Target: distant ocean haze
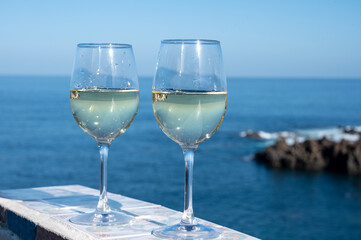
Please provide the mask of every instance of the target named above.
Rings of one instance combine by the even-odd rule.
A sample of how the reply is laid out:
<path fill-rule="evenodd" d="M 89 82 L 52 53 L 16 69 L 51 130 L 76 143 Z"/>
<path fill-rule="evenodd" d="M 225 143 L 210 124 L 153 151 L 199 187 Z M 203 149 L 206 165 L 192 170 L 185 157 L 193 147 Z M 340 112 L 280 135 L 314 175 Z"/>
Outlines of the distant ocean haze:
<path fill-rule="evenodd" d="M 244 138 L 239 135 L 248 130 L 275 133 L 286 131 L 317 134 L 340 125 L 361 126 L 361 80 L 335 79 L 276 79 L 228 78 L 227 110 L 223 122 L 217 132 L 197 149 L 195 161 L 194 200 L 196 216 L 265 239 L 358 239 L 361 234 L 361 178 L 330 173 L 269 169 L 252 161 L 252 154 L 268 145 L 262 140 Z M 95 188 L 99 188 L 99 155 L 96 142 L 78 127 L 71 113 L 69 94 L 70 77 L 0 76 L 0 113 L 0 189 L 20 188 L 55 185 L 80 184 Z M 137 116 L 126 132 L 113 141 L 109 154 L 109 191 L 160 204 L 181 211 L 183 207 L 184 162 L 179 146 L 162 133 L 155 119 L 152 107 L 152 77 L 140 78 L 139 107 Z"/>

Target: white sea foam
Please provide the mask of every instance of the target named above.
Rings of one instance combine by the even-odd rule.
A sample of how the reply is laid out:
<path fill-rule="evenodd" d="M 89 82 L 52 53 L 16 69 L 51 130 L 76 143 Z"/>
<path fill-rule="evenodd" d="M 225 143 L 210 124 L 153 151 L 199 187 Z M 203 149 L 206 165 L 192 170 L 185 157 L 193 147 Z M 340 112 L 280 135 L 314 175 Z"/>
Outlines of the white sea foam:
<path fill-rule="evenodd" d="M 265 139 L 273 139 L 277 136 L 274 134 L 262 131 L 259 131 L 258 133 L 260 137 L 260 138 Z"/>
<path fill-rule="evenodd" d="M 311 129 L 297 130 L 293 132 L 286 131 L 276 132 L 270 133 L 272 132 L 258 131 L 255 132 L 251 130 L 240 132 L 240 137 L 246 137 L 264 140 L 274 140 L 270 142 L 272 142 L 281 137 L 285 139 L 286 143 L 290 145 L 294 144 L 295 141 L 299 142 L 303 142 L 308 139 L 319 139 L 326 138 L 333 141 L 338 142 L 342 140 L 345 140 L 353 142 L 360 140 L 361 126 L 352 127 L 350 126 L 345 127 L 337 127 L 317 129 Z M 344 131 L 350 131 L 355 129 L 356 133 L 347 133 Z"/>

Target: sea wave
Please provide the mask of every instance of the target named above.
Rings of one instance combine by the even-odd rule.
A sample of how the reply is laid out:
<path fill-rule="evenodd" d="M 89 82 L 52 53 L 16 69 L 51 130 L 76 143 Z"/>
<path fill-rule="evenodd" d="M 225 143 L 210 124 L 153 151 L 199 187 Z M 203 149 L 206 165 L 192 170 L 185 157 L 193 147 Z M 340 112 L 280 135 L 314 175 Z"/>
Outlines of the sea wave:
<path fill-rule="evenodd" d="M 289 146 L 297 142 L 303 142 L 308 139 L 319 139 L 326 138 L 330 140 L 335 142 L 339 142 L 342 140 L 353 142 L 357 141 L 361 139 L 361 126 L 342 126 L 338 127 L 325 128 L 313 129 L 304 129 L 292 131 L 269 132 L 263 131 L 254 131 L 250 130 L 239 132 L 240 137 L 246 138 L 250 138 L 269 141 L 271 145 L 277 138 L 284 138 Z"/>

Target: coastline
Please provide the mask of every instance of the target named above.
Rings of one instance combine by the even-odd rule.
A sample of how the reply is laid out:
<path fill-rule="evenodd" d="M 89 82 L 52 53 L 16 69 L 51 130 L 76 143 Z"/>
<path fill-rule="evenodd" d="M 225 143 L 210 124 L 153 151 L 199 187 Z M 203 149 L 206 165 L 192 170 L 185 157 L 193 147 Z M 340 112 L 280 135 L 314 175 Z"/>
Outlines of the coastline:
<path fill-rule="evenodd" d="M 303 131 L 303 134 L 295 132 L 268 133 L 262 132 L 250 132 L 242 133 L 243 136 L 251 138 L 262 139 L 276 139 L 274 143 L 255 154 L 255 160 L 259 163 L 264 164 L 269 167 L 297 169 L 317 171 L 323 171 L 321 170 L 336 172 L 353 175 L 361 175 L 361 127 L 349 126 L 344 127 L 340 126 L 327 131 L 323 130 L 318 131 Z"/>

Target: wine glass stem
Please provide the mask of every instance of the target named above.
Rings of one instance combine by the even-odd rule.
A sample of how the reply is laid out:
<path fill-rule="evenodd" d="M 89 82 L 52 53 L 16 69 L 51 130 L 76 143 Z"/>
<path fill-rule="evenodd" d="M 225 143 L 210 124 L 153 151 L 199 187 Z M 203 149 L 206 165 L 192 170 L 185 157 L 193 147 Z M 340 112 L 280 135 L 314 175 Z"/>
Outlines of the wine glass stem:
<path fill-rule="evenodd" d="M 110 208 L 108 204 L 107 191 L 107 167 L 108 157 L 109 145 L 107 144 L 99 144 L 99 148 L 101 164 L 101 172 L 100 191 L 100 195 L 97 207 L 97 211 L 101 214 L 105 214 L 109 212 L 110 212 Z"/>
<path fill-rule="evenodd" d="M 193 212 L 192 188 L 193 182 L 193 171 L 194 157 L 195 149 L 189 149 L 187 150 L 183 150 L 185 162 L 185 195 L 184 210 L 182 218 L 181 223 L 187 225 L 192 225 L 196 224 L 196 221 Z"/>

